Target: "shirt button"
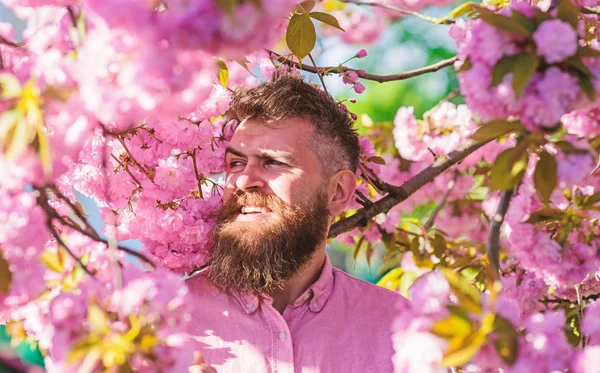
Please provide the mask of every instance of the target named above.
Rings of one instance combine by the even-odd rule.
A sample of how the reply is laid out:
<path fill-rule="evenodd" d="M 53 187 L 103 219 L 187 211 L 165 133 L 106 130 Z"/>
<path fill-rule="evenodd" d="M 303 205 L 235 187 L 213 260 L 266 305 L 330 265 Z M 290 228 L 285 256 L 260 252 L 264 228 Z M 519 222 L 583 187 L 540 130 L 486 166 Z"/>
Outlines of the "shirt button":
<path fill-rule="evenodd" d="M 253 305 L 252 303 L 248 303 L 246 306 L 246 307 L 248 310 L 252 310 L 253 309 Z"/>
<path fill-rule="evenodd" d="M 304 295 L 304 299 L 307 300 L 311 297 L 311 293 L 310 291 L 308 292 Z"/>
<path fill-rule="evenodd" d="M 314 308 L 318 308 L 319 304 L 318 301 L 314 301 L 312 304 L 313 309 Z"/>
<path fill-rule="evenodd" d="M 285 341 L 287 337 L 287 333 L 285 331 L 281 331 L 279 335 L 281 341 Z"/>

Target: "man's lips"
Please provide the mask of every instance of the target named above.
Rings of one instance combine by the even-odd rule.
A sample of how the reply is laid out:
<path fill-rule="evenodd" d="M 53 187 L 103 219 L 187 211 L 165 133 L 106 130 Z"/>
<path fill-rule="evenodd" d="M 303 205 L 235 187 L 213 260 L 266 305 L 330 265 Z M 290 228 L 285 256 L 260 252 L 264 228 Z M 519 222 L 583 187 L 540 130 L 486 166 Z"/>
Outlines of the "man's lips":
<path fill-rule="evenodd" d="M 273 213 L 269 208 L 262 206 L 250 205 L 242 206 L 235 220 L 242 221 L 247 221 L 258 220 L 263 218 Z"/>
<path fill-rule="evenodd" d="M 263 206 L 249 205 L 244 205 L 246 206 L 242 206 L 240 210 L 241 214 L 247 215 L 250 214 L 264 214 L 272 212 L 269 208 Z"/>

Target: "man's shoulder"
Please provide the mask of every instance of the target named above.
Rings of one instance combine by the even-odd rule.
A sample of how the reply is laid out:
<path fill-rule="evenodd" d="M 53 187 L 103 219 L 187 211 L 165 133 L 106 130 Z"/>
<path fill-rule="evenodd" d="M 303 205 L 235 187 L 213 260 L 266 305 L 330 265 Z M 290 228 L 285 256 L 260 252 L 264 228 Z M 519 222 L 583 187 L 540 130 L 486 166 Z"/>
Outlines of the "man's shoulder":
<path fill-rule="evenodd" d="M 388 306 L 393 308 L 397 307 L 398 303 L 399 303 L 406 299 L 398 293 L 360 279 L 353 276 L 337 268 L 333 268 L 336 290 L 341 290 L 349 296 L 359 298 L 363 301 L 374 302 L 379 306 Z"/>

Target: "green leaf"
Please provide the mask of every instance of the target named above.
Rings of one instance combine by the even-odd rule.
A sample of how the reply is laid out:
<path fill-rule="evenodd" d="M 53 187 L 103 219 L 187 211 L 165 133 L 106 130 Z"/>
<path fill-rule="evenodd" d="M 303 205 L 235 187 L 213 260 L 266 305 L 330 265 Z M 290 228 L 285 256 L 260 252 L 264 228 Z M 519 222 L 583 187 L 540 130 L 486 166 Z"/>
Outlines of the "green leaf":
<path fill-rule="evenodd" d="M 584 197 L 581 204 L 583 208 L 584 207 L 590 207 L 594 205 L 598 202 L 600 201 L 600 192 L 595 192 L 594 194 L 587 196 Z"/>
<path fill-rule="evenodd" d="M 430 243 L 433 249 L 433 252 L 435 256 L 441 259 L 444 255 L 447 249 L 447 243 L 444 237 L 440 234 L 436 232 L 436 233 L 431 241 L 430 239 Z"/>
<path fill-rule="evenodd" d="M 16 108 L 11 110 L 3 112 L 0 116 L 0 143 L 5 149 L 10 146 L 9 141 L 10 134 L 14 129 L 14 128 L 18 123 L 22 112 Z"/>
<path fill-rule="evenodd" d="M 464 309 L 477 314 L 481 314 L 482 309 L 480 292 L 465 278 L 457 272 L 447 268 L 442 268 L 440 269 L 448 282 L 452 291 L 459 301 L 459 303 Z"/>
<path fill-rule="evenodd" d="M 496 315 L 494 321 L 494 330 L 496 333 L 496 338 L 494 341 L 494 346 L 496 350 L 505 363 L 512 365 L 516 361 L 518 354 L 518 332 L 512 324 L 512 323 L 502 316 Z"/>
<path fill-rule="evenodd" d="M 442 24 L 446 24 L 448 20 L 452 20 L 460 17 L 464 15 L 469 15 L 474 13 L 472 5 L 477 3 L 469 1 L 453 9 L 436 23 Z"/>
<path fill-rule="evenodd" d="M 565 213 L 563 210 L 545 207 L 535 211 L 535 212 L 531 213 L 529 218 L 524 223 L 534 224 L 542 222 L 555 221 L 560 220 L 564 217 Z"/>
<path fill-rule="evenodd" d="M 292 52 L 300 61 L 312 51 L 316 43 L 316 33 L 315 28 L 308 14 L 294 14 L 290 20 L 286 34 L 286 42 L 289 48 Z"/>
<path fill-rule="evenodd" d="M 556 146 L 564 153 L 567 154 L 588 154 L 589 152 L 588 150 L 575 147 L 573 144 L 567 141 L 562 140 L 552 143 Z"/>
<path fill-rule="evenodd" d="M 588 98 L 592 102 L 596 100 L 596 95 L 595 88 L 590 77 L 585 76 L 582 74 L 576 74 L 576 78 L 577 78 L 580 89 L 585 93 Z"/>
<path fill-rule="evenodd" d="M 12 274 L 9 269 L 9 264 L 4 257 L 2 249 L 0 246 L 0 293 L 5 294 L 9 292 L 11 281 L 12 283 Z"/>
<path fill-rule="evenodd" d="M 492 76 L 491 87 L 494 87 L 501 83 L 505 75 L 513 71 L 518 63 L 519 55 L 508 55 L 510 56 L 505 56 L 498 61 L 494 67 L 492 71 Z"/>
<path fill-rule="evenodd" d="M 512 12 L 512 18 L 520 24 L 529 31 L 530 35 L 534 33 L 536 29 L 535 21 L 522 13 L 514 10 Z"/>
<path fill-rule="evenodd" d="M 229 75 L 228 67 L 227 66 L 224 61 L 220 60 L 217 60 L 216 62 L 219 68 L 219 72 L 218 75 L 219 81 L 222 85 L 222 86 L 226 88 L 228 83 Z"/>
<path fill-rule="evenodd" d="M 300 3 L 296 6 L 295 11 L 297 13 L 303 14 L 310 13 L 314 7 L 316 2 L 314 1 L 316 0 L 305 0 Z"/>
<path fill-rule="evenodd" d="M 50 147 L 49 143 L 48 138 L 42 127 L 38 127 L 36 132 L 37 148 L 38 154 L 39 154 L 43 170 L 46 175 L 50 175 L 52 171 L 52 160 L 50 151 Z"/>
<path fill-rule="evenodd" d="M 577 50 L 577 55 L 581 57 L 600 57 L 600 51 L 594 49 L 589 46 L 585 46 L 583 47 L 579 47 L 578 52 Z"/>
<path fill-rule="evenodd" d="M 17 77 L 9 73 L 0 73 L 0 98 L 5 99 L 12 99 L 21 96 L 22 92 L 22 87 Z"/>
<path fill-rule="evenodd" d="M 250 63 L 246 57 L 242 57 L 244 58 L 236 59 L 235 62 L 237 63 L 241 66 L 247 71 L 252 74 L 252 73 L 249 68 L 248 65 Z"/>
<path fill-rule="evenodd" d="M 458 335 L 468 336 L 472 332 L 473 326 L 466 312 L 457 307 L 454 307 L 450 309 L 451 311 L 451 315 L 444 319 L 438 321 L 431 327 L 431 333 L 439 337 L 446 339 L 450 339 Z"/>
<path fill-rule="evenodd" d="M 469 362 L 478 351 L 486 340 L 486 336 L 482 331 L 477 331 L 468 336 L 451 342 L 449 349 L 445 353 L 441 365 L 447 367 L 454 367 L 463 365 Z"/>
<path fill-rule="evenodd" d="M 494 87 L 501 83 L 504 77 L 508 72 L 513 74 L 511 83 L 514 91 L 517 98 L 521 96 L 522 92 L 537 69 L 539 65 L 539 57 L 534 53 L 524 53 L 515 55 L 505 56 L 495 65 L 492 74 L 492 78 L 491 87 Z"/>
<path fill-rule="evenodd" d="M 557 8 L 558 12 L 557 13 L 557 17 L 562 20 L 568 23 L 576 30 L 577 30 L 578 23 L 580 12 L 579 8 L 572 3 L 571 1 L 567 0 L 561 0 Z"/>
<path fill-rule="evenodd" d="M 312 18 L 336 28 L 342 31 L 345 31 L 339 24 L 337 19 L 332 15 L 327 13 L 321 12 L 312 12 L 308 14 Z"/>
<path fill-rule="evenodd" d="M 523 149 L 517 146 L 503 151 L 496 159 L 492 167 L 490 175 L 490 187 L 494 189 L 505 190 L 514 188 L 520 181 L 524 173 L 524 169 L 522 166 L 516 167 L 517 162 L 527 165 L 527 152 Z M 517 170 L 520 172 L 515 172 L 512 170 Z"/>
<path fill-rule="evenodd" d="M 557 163 L 554 157 L 544 150 L 539 153 L 539 160 L 534 173 L 534 185 L 542 201 L 549 202 L 550 197 L 557 184 Z"/>
<path fill-rule="evenodd" d="M 377 156 L 371 156 L 366 159 L 366 162 L 371 162 L 382 165 L 386 165 L 386 164 L 385 160 L 381 157 Z"/>
<path fill-rule="evenodd" d="M 497 28 L 506 33 L 517 35 L 526 36 L 530 36 L 533 34 L 516 19 L 511 17 L 504 16 L 477 4 L 473 4 L 472 7 L 477 10 L 481 19 L 485 22 Z"/>
<path fill-rule="evenodd" d="M 504 120 L 494 120 L 489 122 L 482 124 L 471 137 L 473 140 L 482 141 L 486 141 L 497 138 L 511 132 L 519 132 L 524 130 L 523 125 L 519 122 Z"/>
<path fill-rule="evenodd" d="M 512 71 L 513 75 L 512 80 L 512 86 L 514 91 L 517 98 L 519 98 L 523 92 L 524 89 L 537 69 L 539 65 L 540 61 L 538 56 L 534 53 L 525 53 L 519 55 L 518 62 Z"/>
<path fill-rule="evenodd" d="M 464 72 L 470 70 L 472 67 L 472 63 L 470 59 L 470 58 L 467 57 L 464 61 L 460 68 L 456 71 L 459 72 Z"/>
<path fill-rule="evenodd" d="M 377 282 L 377 285 L 394 291 L 400 286 L 401 278 L 404 273 L 404 268 L 395 268 L 390 271 Z"/>

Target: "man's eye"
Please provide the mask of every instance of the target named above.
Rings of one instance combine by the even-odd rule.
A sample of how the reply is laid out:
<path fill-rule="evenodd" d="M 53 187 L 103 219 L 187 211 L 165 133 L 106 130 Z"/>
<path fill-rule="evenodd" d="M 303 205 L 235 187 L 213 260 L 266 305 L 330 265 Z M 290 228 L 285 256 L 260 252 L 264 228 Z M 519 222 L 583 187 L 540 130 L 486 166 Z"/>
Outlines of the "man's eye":
<path fill-rule="evenodd" d="M 228 164 L 229 168 L 232 168 L 243 165 L 243 162 L 238 160 L 234 161 L 232 161 Z"/>
<path fill-rule="evenodd" d="M 266 163 L 270 165 L 281 166 L 289 166 L 286 163 L 275 160 L 270 160 Z"/>

